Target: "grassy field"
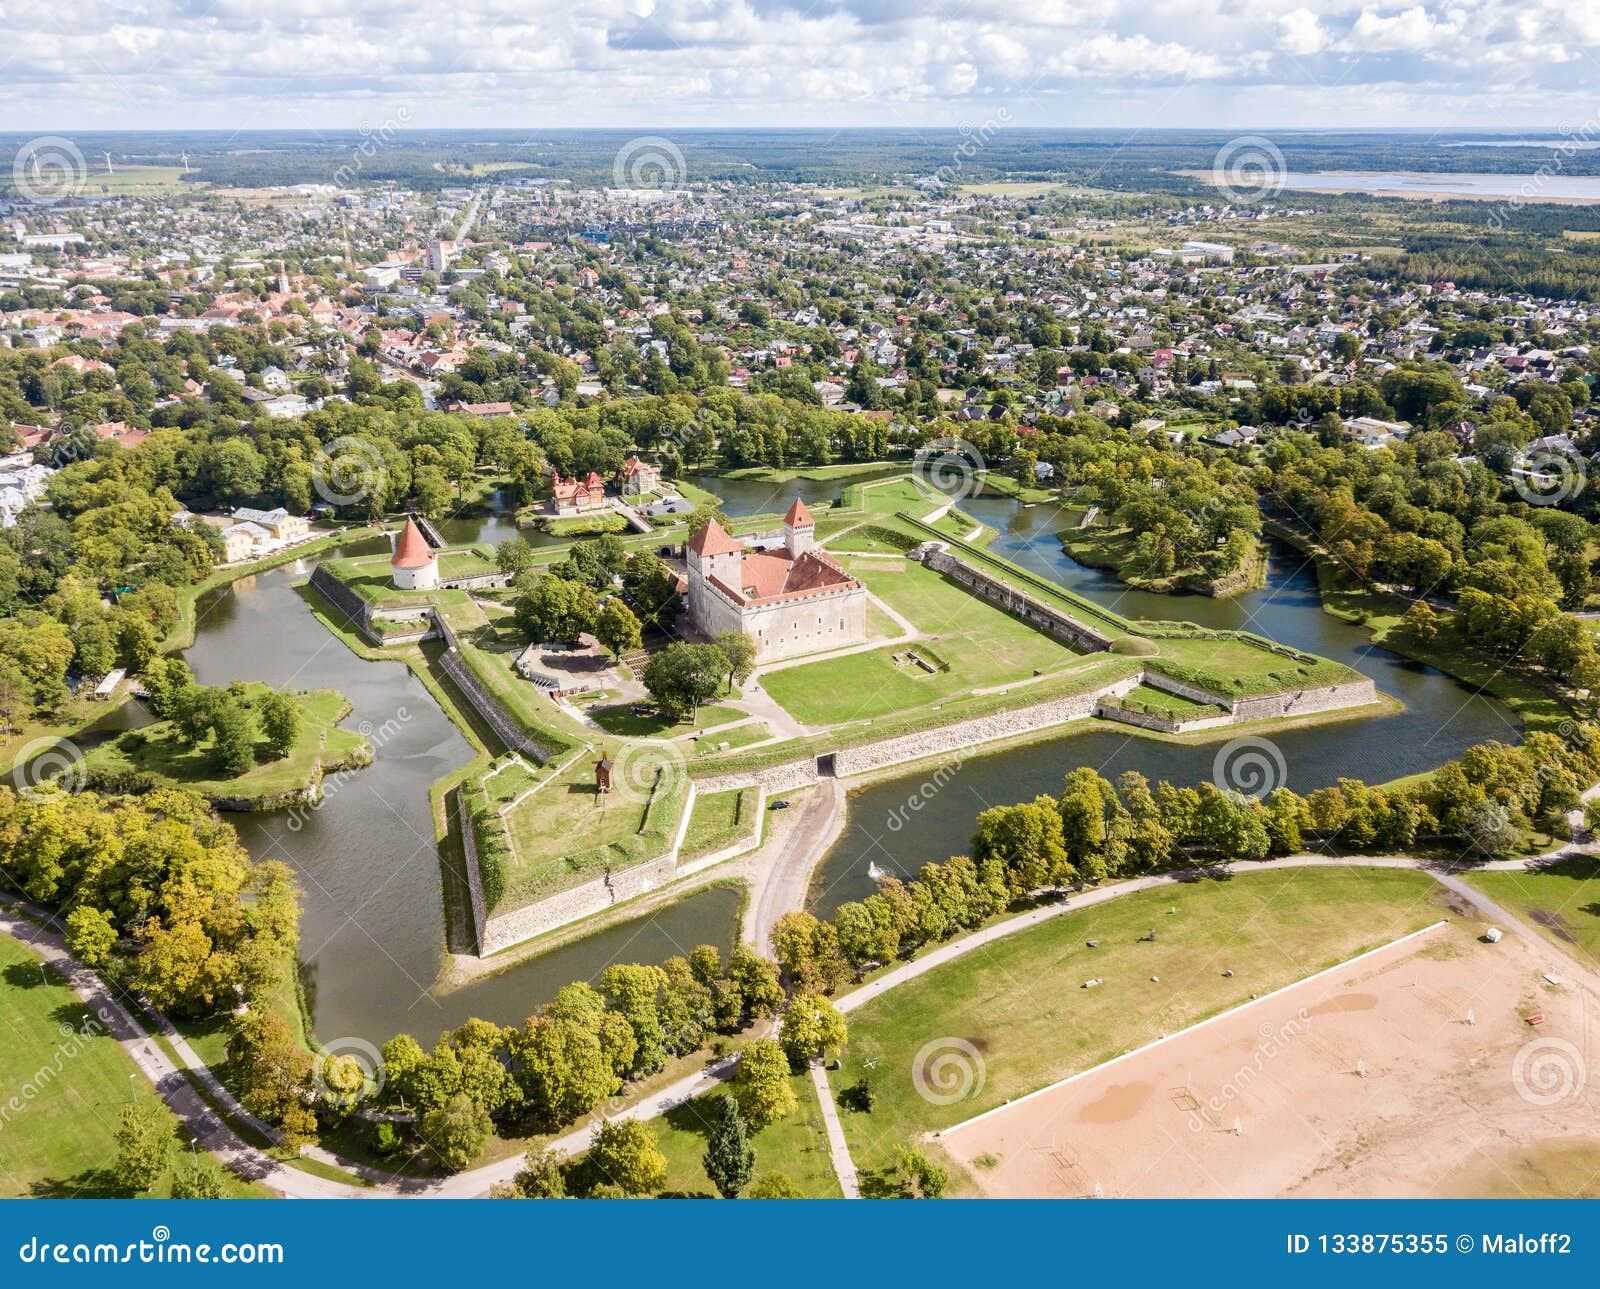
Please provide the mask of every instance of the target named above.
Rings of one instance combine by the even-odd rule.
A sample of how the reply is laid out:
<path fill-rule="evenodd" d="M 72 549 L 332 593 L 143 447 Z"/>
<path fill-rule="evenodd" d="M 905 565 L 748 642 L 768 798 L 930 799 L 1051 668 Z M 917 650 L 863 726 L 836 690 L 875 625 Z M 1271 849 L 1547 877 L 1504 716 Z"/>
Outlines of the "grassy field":
<path fill-rule="evenodd" d="M 753 787 L 697 796 L 682 846 L 681 859 L 692 859 L 729 845 L 738 839 L 752 836 L 759 827 L 759 820 L 753 817 L 760 796 Z"/>
<path fill-rule="evenodd" d="M 945 964 L 850 1015 L 849 1049 L 842 1070 L 831 1077 L 839 1089 L 869 1075 L 878 1098 L 870 1115 L 846 1113 L 842 1121 L 858 1168 L 882 1168 L 897 1145 L 917 1134 L 946 1127 L 1261 994 L 1276 989 L 1438 920 L 1443 913 L 1438 886 L 1425 875 L 1401 869 L 1302 869 L 1248 874 L 1124 896 L 1101 906 L 1069 913 Z M 918 1055 L 936 1043 L 948 1051 L 953 1040 L 976 1052 L 982 1075 L 965 1098 L 943 1106 L 923 1099 L 912 1080 Z M 1105 982 L 1092 990 L 1080 986 L 1094 976 Z M 1157 940 L 1142 939 L 1154 927 Z"/>
<path fill-rule="evenodd" d="M 749 1136 L 756 1153 L 755 1176 L 775 1169 L 787 1175 L 808 1198 L 842 1198 L 830 1158 L 815 1089 L 807 1075 L 795 1075 L 790 1081 L 799 1105 L 792 1115 Z M 654 1123 L 660 1147 L 668 1160 L 666 1194 L 717 1197 L 717 1192 L 704 1173 L 703 1156 L 719 1110 L 715 1096 L 707 1096 L 682 1104 Z"/>
<path fill-rule="evenodd" d="M 769 694 L 796 718 L 808 724 L 823 725 L 913 709 L 958 694 L 1031 676 L 1035 670 L 1051 672 L 1071 663 L 1078 657 L 1062 644 L 967 591 L 951 579 L 908 561 L 847 560 L 849 571 L 865 582 L 869 589 L 927 633 L 929 640 L 909 647 L 935 666 L 944 663 L 948 669 L 929 671 L 906 658 L 905 649 L 893 647 L 847 655 L 770 672 L 762 678 Z"/>
<path fill-rule="evenodd" d="M 318 783 L 320 767 L 338 766 L 365 755 L 367 740 L 355 731 L 340 728 L 337 723 L 351 710 L 347 698 L 333 690 L 317 690 L 296 696 L 301 708 L 300 736 L 287 756 L 271 760 L 264 737 L 256 733 L 257 765 L 235 778 L 219 778 L 210 760 L 212 740 L 208 739 L 192 749 L 182 744 L 172 723 L 163 721 L 131 731 L 90 750 L 84 757 L 89 773 L 145 772 L 215 799 L 264 800 Z M 259 698 L 269 688 L 260 682 L 246 684 L 246 703 Z"/>
<path fill-rule="evenodd" d="M 1191 680 L 1225 697 L 1269 694 L 1308 686 L 1329 685 L 1357 679 L 1357 673 L 1341 664 L 1309 655 L 1290 657 L 1242 638 L 1201 634 L 1193 637 L 1156 636 L 1157 651 L 1153 666 L 1182 680 Z"/>
<path fill-rule="evenodd" d="M 748 714 L 727 704 L 713 704 L 701 707 L 693 719 L 677 721 L 661 714 L 635 715 L 633 709 L 635 705 L 649 706 L 649 700 L 639 702 L 631 701 L 587 709 L 587 714 L 608 733 L 620 737 L 672 737 L 698 730 L 709 730 L 742 718 Z"/>
<path fill-rule="evenodd" d="M 501 909 L 511 909 L 581 881 L 598 877 L 608 868 L 627 867 L 667 852 L 682 816 L 687 790 L 685 775 L 668 764 L 654 795 L 647 800 L 646 792 L 653 778 L 653 763 L 617 761 L 616 787 L 608 795 L 596 791 L 594 756 L 580 755 L 503 818 L 512 843 Z"/>
<path fill-rule="evenodd" d="M 115 1158 L 117 1121 L 123 1106 L 131 1100 L 145 1107 L 160 1105 L 158 1097 L 112 1037 L 97 1028 L 80 1038 L 87 1012 L 74 993 L 20 943 L 0 935 L 0 1085 L 19 1107 L 0 1120 L 0 1194 L 9 1197 L 112 1197 L 121 1193 L 104 1171 Z M 268 1197 L 270 1191 L 229 1175 L 226 1183 L 230 1196 Z M 176 1154 L 186 1144 L 177 1119 L 169 1114 Z M 170 1173 L 156 1184 L 154 1196 L 170 1194 Z"/>
<path fill-rule="evenodd" d="M 1595 967 L 1600 967 L 1600 860 L 1590 857 L 1576 857 L 1536 870 L 1463 873 L 1464 879 L 1505 908 L 1534 925 L 1567 952 Z"/>

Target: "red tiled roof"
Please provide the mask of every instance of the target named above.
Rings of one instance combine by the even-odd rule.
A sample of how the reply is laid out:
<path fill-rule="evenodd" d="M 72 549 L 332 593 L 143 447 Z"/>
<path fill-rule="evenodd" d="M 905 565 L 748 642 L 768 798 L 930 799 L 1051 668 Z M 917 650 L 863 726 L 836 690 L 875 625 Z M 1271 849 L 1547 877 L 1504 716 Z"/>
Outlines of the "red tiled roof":
<path fill-rule="evenodd" d="M 713 519 L 692 536 L 688 549 L 701 556 L 712 556 L 745 550 L 744 545 L 729 535 L 717 521 Z"/>
<path fill-rule="evenodd" d="M 425 566 L 434 561 L 435 555 L 413 519 L 408 518 L 405 527 L 396 543 L 390 564 L 396 568 L 417 568 Z"/>
<path fill-rule="evenodd" d="M 813 517 L 801 499 L 797 497 L 792 504 L 785 516 L 785 527 L 815 526 Z"/>

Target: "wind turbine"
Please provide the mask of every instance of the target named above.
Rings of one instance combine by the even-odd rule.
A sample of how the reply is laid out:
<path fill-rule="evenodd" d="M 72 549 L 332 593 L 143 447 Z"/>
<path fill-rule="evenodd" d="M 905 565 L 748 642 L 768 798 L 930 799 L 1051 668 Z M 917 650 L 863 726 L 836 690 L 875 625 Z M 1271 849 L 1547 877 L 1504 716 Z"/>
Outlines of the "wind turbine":
<path fill-rule="evenodd" d="M 114 174 L 114 170 L 109 152 L 107 151 L 103 153 L 106 163 L 108 175 Z"/>
<path fill-rule="evenodd" d="M 186 151 L 181 153 L 181 158 L 185 175 L 190 174 L 190 169 L 187 157 Z"/>

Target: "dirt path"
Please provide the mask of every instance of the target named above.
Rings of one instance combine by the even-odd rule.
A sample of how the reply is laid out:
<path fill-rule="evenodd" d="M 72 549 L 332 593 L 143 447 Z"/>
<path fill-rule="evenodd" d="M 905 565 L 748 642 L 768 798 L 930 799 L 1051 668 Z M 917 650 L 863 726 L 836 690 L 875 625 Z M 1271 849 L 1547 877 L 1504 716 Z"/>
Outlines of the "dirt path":
<path fill-rule="evenodd" d="M 803 908 L 814 868 L 837 837 L 845 806 L 845 790 L 837 779 L 821 778 L 804 807 L 801 817 L 780 849 L 769 857 L 755 856 L 751 873 L 752 889 L 743 919 L 742 939 L 766 954 L 773 925 L 784 913 Z"/>

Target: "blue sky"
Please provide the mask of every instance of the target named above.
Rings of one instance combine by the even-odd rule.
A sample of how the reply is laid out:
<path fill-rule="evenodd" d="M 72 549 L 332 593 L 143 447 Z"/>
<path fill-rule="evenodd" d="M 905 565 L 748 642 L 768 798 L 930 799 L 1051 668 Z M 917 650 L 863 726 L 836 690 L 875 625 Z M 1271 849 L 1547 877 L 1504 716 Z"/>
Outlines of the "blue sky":
<path fill-rule="evenodd" d="M 412 127 L 519 127 L 784 125 L 977 126 L 1003 108 L 1014 124 L 1044 126 L 1535 126 L 1593 131 L 1600 106 L 1600 4 L 1593 0 L 1452 0 L 1139 0 L 457 0 L 273 0 L 0 0 L 0 72 L 6 129 L 179 128 L 372 128 L 397 119 Z"/>

